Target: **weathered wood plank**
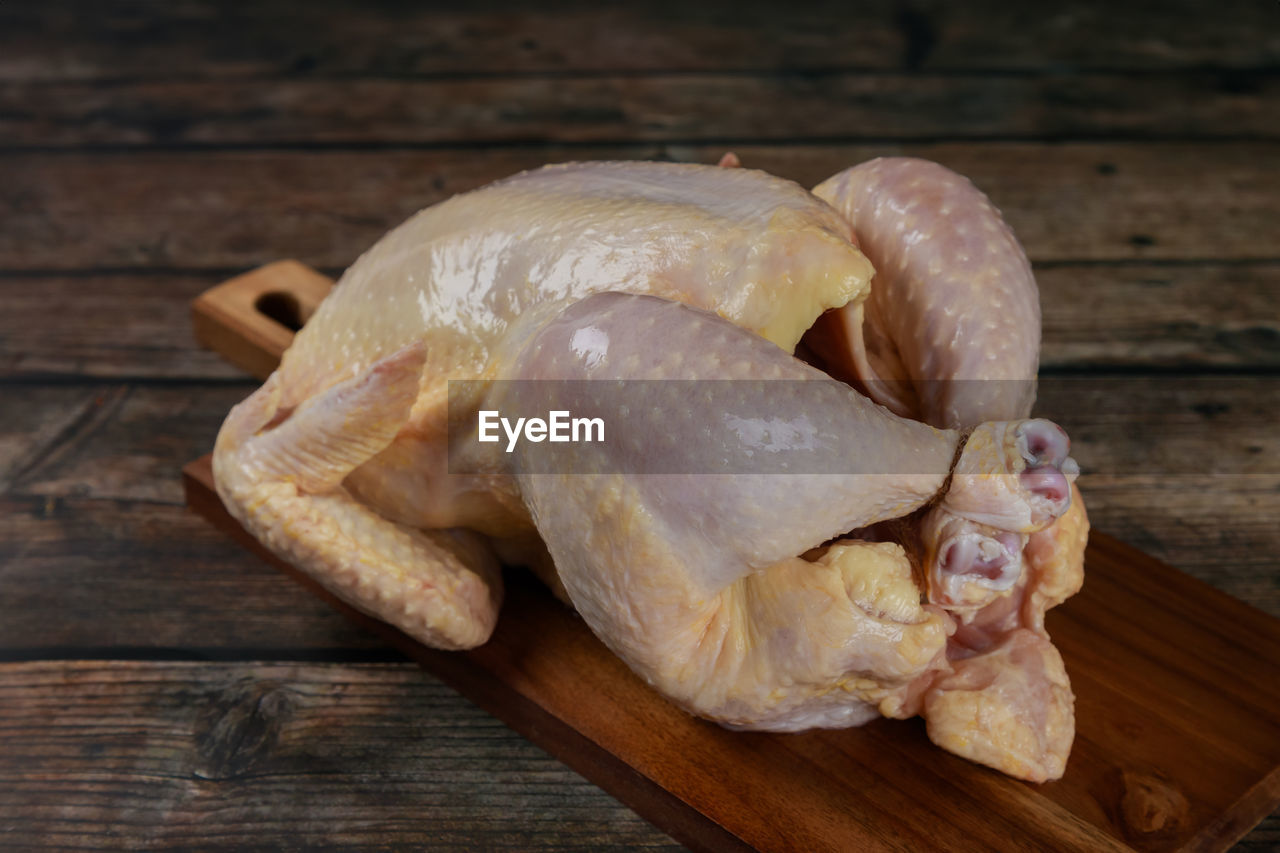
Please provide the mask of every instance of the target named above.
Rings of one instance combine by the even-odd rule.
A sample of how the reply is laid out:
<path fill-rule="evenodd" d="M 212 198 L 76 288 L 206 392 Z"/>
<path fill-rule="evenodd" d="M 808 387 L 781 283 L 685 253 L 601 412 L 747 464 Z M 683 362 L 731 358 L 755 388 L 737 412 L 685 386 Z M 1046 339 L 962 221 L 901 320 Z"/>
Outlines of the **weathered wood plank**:
<path fill-rule="evenodd" d="M 96 849 L 319 847 L 556 850 L 618 847 L 673 850 L 682 848 L 609 796 L 411 664 L 357 665 L 126 663 L 0 663 L 0 730 L 6 733 L 0 755 L 0 819 L 6 847 L 25 850 L 56 846 Z"/>
<path fill-rule="evenodd" d="M 1280 377 L 1195 377 L 1154 375 L 1146 377 L 1056 377 L 1042 379 L 1035 413 L 1061 423 L 1072 436 L 1072 451 L 1086 472 L 1080 481 L 1094 526 L 1273 614 L 1280 615 L 1280 531 L 1273 520 L 1280 515 L 1280 449 L 1274 424 L 1280 419 Z"/>
<path fill-rule="evenodd" d="M 1280 432 L 1270 428 L 1280 420 L 1280 376 L 1220 376 L 1198 377 L 1173 375 L 1117 376 L 1043 376 L 1039 382 L 1035 414 L 1057 420 L 1072 436 L 1072 453 L 1086 471 L 1106 477 L 1219 476 L 1251 477 L 1280 475 Z"/>
<path fill-rule="evenodd" d="M 480 843 L 528 849 L 680 848 L 591 784 L 411 664 L 236 664 L 36 662 L 0 665 L 0 728 L 10 734 L 0 758 L 0 814 L 8 844 L 32 850 L 57 845 L 146 849 L 199 842 L 204 847 L 295 845 L 428 846 L 432 849 L 474 849 Z M 1280 816 L 1272 815 L 1235 849 L 1262 853 L 1280 832 Z"/>
<path fill-rule="evenodd" d="M 452 80 L 325 79 L 152 81 L 119 83 L 0 84 L 0 147 L 72 147 L 91 144 L 136 146 L 290 144 L 446 144 L 503 142 L 738 141 L 814 139 L 1067 138 L 1114 136 L 1201 138 L 1280 138 L 1280 80 L 1262 75 L 1250 87 L 1227 86 L 1221 74 L 1201 72 L 1176 75 L 1059 74 L 1023 76 L 859 74 L 622 76 L 579 78 L 537 77 Z"/>
<path fill-rule="evenodd" d="M 50 496 L 0 499 L 0 572 L 5 592 L 0 598 L 0 657 L 53 655 L 58 657 L 129 653 L 142 656 L 230 654 L 255 658 L 278 656 L 327 657 L 385 653 L 385 644 L 357 628 L 257 560 L 246 559 L 243 551 L 182 507 L 165 503 Z M 176 464 L 164 482 L 152 482 L 147 491 L 166 491 L 178 481 Z"/>
<path fill-rule="evenodd" d="M 1232 849 L 1233 853 L 1272 853 L 1280 847 L 1280 812 L 1274 812 L 1262 822 Z"/>
<path fill-rule="evenodd" d="M 74 388 L 49 388 L 31 387 L 16 391 L 6 390 L 0 391 L 0 460 L 0 494 L 13 482 L 48 460 L 48 454 L 71 439 L 72 434 L 83 429 L 99 399 L 105 400 L 98 389 L 82 387 Z"/>
<path fill-rule="evenodd" d="M 1106 367 L 1214 368 L 1280 368 L 1280 263 L 1164 265 L 1139 263 L 1111 265 L 1048 265 L 1037 269 L 1043 313 L 1042 367 L 1054 370 Z M 82 376 L 127 379 L 234 379 L 245 374 L 193 343 L 189 319 L 190 299 L 227 277 L 219 273 L 138 273 L 0 278 L 0 377 Z"/>
<path fill-rule="evenodd" d="M 150 273 L 59 277 L 0 277 L 0 376 L 78 375 L 99 377 L 231 379 L 242 378 L 243 373 L 194 342 L 189 317 L 191 301 L 226 276 L 216 274 Z"/>
<path fill-rule="evenodd" d="M 1273 66 L 1280 58 L 1280 12 L 1270 3 L 1224 0 L 1209 14 L 1194 0 L 1125 7 L 1101 0 L 1083 0 L 1051 13 L 1034 7 L 1016 8 L 996 0 L 959 4 L 922 0 L 906 6 L 892 0 L 863 3 L 856 10 L 837 2 L 782 5 L 764 2 L 600 4 L 581 1 L 531 7 L 512 1 L 468 3 L 465 7 L 330 0 L 311 3 L 305 16 L 283 0 L 230 7 L 207 0 L 154 4 L 139 0 L 113 3 L 108 10 L 90 0 L 59 0 L 37 4 L 5 4 L 0 11 L 0 78 L 12 80 L 140 77 L 163 80 L 181 76 L 378 75 L 593 71 L 873 68 L 978 69 L 1022 70 L 1089 68 L 1164 69 L 1208 66 L 1235 69 Z"/>
<path fill-rule="evenodd" d="M 1111 477 L 1099 476 L 1082 477 L 1089 514 L 1096 528 L 1112 535 L 1272 615 L 1280 616 L 1280 570 L 1275 556 L 1280 545 L 1275 522 L 1280 513 L 1280 479 L 1274 476 L 1144 477 Z"/>
<path fill-rule="evenodd" d="M 1241 265 L 1151 265 L 1139 263 L 1114 266 L 1074 264 L 1042 266 L 1035 270 L 1041 294 L 1042 314 L 1041 366 L 1053 369 L 1070 369 L 1131 366 L 1168 368 L 1221 367 L 1280 367 L 1280 265 L 1269 263 Z"/>
<path fill-rule="evenodd" d="M 0 156 L 0 270 L 65 270 L 101 267 L 245 268 L 292 256 L 318 268 L 344 267 L 389 229 L 420 208 L 522 169 L 570 159 L 656 158 L 713 163 L 723 152 L 723 146 L 618 146 L 355 152 L 290 152 L 152 153 L 143 159 L 125 154 L 28 154 Z M 852 164 L 883 154 L 908 154 L 935 159 L 971 177 L 1000 206 L 1034 260 L 1275 259 L 1272 222 L 1280 220 L 1280 145 L 1253 142 L 1215 145 L 1082 143 L 1064 145 L 950 143 L 922 145 L 829 145 L 735 146 L 743 162 L 810 185 Z"/>
<path fill-rule="evenodd" d="M 0 457 L 0 465 L 16 469 L 24 457 L 18 455 L 26 445 L 53 438 L 57 445 L 44 448 L 36 465 L 30 457 L 19 475 L 10 475 L 7 484 L 9 493 L 70 497 L 85 496 L 151 503 L 182 504 L 182 495 L 178 472 L 183 463 L 210 451 L 223 418 L 230 408 L 249 394 L 256 382 L 223 385 L 158 387 L 106 385 L 88 389 L 72 385 L 54 388 L 22 385 L 3 389 L 6 406 L 0 412 L 0 435 L 8 435 L 14 458 Z M 98 407 L 103 410 L 80 428 L 54 436 L 41 433 L 24 438 L 25 433 L 43 429 L 42 422 L 22 413 L 43 406 L 54 410 Z"/>

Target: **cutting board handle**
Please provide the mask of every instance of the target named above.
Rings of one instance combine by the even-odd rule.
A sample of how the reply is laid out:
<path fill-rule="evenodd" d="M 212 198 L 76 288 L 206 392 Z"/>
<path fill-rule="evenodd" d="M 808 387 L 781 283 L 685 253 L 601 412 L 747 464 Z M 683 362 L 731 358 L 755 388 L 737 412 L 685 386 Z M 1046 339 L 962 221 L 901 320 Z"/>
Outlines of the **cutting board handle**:
<path fill-rule="evenodd" d="M 229 280 L 203 293 L 192 302 L 192 320 L 196 341 L 263 381 L 275 369 L 295 334 L 310 317 L 333 286 L 333 280 L 296 260 L 282 260 L 258 268 Z"/>

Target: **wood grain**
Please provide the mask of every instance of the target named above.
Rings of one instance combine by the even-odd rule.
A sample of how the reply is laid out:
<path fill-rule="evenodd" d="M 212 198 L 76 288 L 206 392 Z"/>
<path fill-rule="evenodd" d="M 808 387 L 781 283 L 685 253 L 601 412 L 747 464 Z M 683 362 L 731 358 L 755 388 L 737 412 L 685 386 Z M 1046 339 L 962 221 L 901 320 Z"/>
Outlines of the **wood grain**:
<path fill-rule="evenodd" d="M 724 146 L 618 146 L 359 152 L 285 152 L 153 153 L 144 162 L 123 154 L 0 155 L 0 270 L 66 270 L 89 267 L 164 267 L 238 269 L 296 256 L 317 267 L 340 268 L 415 211 L 456 193 L 543 163 L 574 159 L 643 158 L 715 163 Z M 1205 148 L 1190 144 L 1125 145 L 1112 143 L 1034 144 L 943 143 L 928 145 L 823 145 L 735 146 L 743 162 L 810 185 L 850 165 L 878 155 L 903 154 L 932 158 L 972 178 L 1000 206 L 1033 260 L 1276 260 L 1272 223 L 1280 219 L 1280 144 L 1232 143 Z"/>
<path fill-rule="evenodd" d="M 607 846 L 669 850 L 683 849 L 589 782 L 412 664 L 347 664 L 40 661 L 0 665 L 0 728 L 11 734 L 0 754 L 0 817 L 11 847 L 152 848 L 199 842 L 243 849 L 286 834 L 301 846 L 332 844 L 464 850 L 480 845 L 538 850 L 597 849 Z M 1269 851 L 1280 824 L 1269 820 L 1239 850 Z M 128 808 L 120 808 L 122 790 L 128 793 Z"/>
<path fill-rule="evenodd" d="M 1280 368 L 1280 265 L 1265 263 L 1239 264 L 1139 264 L 1071 264 L 1040 265 L 1035 271 L 1042 304 L 1041 368 L 1057 371 L 1128 367 L 1194 370 L 1198 368 Z"/>
<path fill-rule="evenodd" d="M 44 465 L 61 446 L 86 429 L 98 405 L 100 390 L 86 388 L 66 389 L 36 387 L 5 391 L 3 399 L 5 404 L 0 410 L 0 493 L 6 491 L 12 483 Z"/>
<path fill-rule="evenodd" d="M 408 3 L 326 0 L 311 3 L 304 17 L 286 0 L 273 0 L 233 8 L 208 0 L 159 5 L 140 0 L 116 0 L 108 14 L 90 0 L 55 0 L 38 4 L 5 4 L 0 10 L 0 78 L 13 80 L 279 76 L 284 75 L 432 75 L 679 70 L 803 70 L 835 68 L 965 70 L 1113 69 L 1154 70 L 1204 67 L 1239 70 L 1273 66 L 1280 58 L 1280 46 L 1270 37 L 1280 25 L 1280 12 L 1273 4 L 1224 0 L 1209 13 L 1195 0 L 1125 6 L 1102 0 L 1081 0 L 1052 13 L 989 0 L 960 4 L 923 0 L 904 5 L 894 0 L 871 0 L 854 10 L 833 0 L 787 6 L 774 3 L 692 4 L 671 0 L 604 7 L 584 0 L 532 7 L 510 0 L 471 3 L 454 9 Z"/>
<path fill-rule="evenodd" d="M 181 506 L 136 501 L 34 496 L 0 498 L 0 569 L 5 591 L 0 598 L 0 659 L 123 657 L 127 658 L 363 660 L 387 660 L 386 644 L 346 622 L 265 567 L 244 559 L 243 552 Z M 172 469 L 164 486 L 178 486 Z"/>
<path fill-rule="evenodd" d="M 771 140 L 992 138 L 1073 139 L 1095 137 L 1280 138 L 1280 86 L 1273 75 L 1258 75 L 1245 84 L 1220 72 L 1192 72 L 1174 75 L 1048 74 L 1030 76 L 882 74 L 824 72 L 790 76 L 771 74 L 665 74 L 653 76 L 507 77 L 460 80 L 336 79 L 331 78 L 0 84 L 0 147 L 300 145 L 422 145 L 476 143 L 664 141 L 758 142 Z"/>
<path fill-rule="evenodd" d="M 193 342 L 189 320 L 190 302 L 227 275 L 154 272 L 146 274 L 35 276 L 0 276 L 0 378 L 53 379 L 60 376 L 135 379 L 237 380 L 244 373 Z"/>
<path fill-rule="evenodd" d="M 13 470 L 4 484 L 10 494 L 35 494 L 60 497 L 90 496 L 140 502 L 178 504 L 182 499 L 173 463 L 208 451 L 228 410 L 253 390 L 250 383 L 195 388 L 179 386 L 138 387 L 121 384 L 58 387 L 18 386 L 4 389 L 6 405 L 0 413 L 0 436 L 5 436 L 15 455 L 11 460 L 0 457 L 0 464 Z M 25 416 L 22 411 L 66 412 L 54 417 L 67 426 L 52 434 L 44 426 L 44 419 Z"/>
<path fill-rule="evenodd" d="M 675 851 L 682 848 L 618 802 L 412 664 L 288 664 L 131 661 L 96 662 L 67 661 L 0 664 L 0 731 L 5 732 L 5 749 L 0 750 L 0 823 L 6 848 L 145 849 L 203 848 L 260 849 L 272 838 L 291 848 L 598 850 L 609 844 L 632 849 Z"/>
<path fill-rule="evenodd" d="M 1272 710 L 1280 699 L 1280 622 L 1099 533 L 1087 553 L 1085 590 L 1050 615 L 1049 627 L 1072 676 L 1077 702 L 1077 738 L 1064 779 L 1035 788 L 936 751 L 916 723 L 881 720 L 859 729 L 780 735 L 730 732 L 687 716 L 653 692 L 589 634 L 583 623 L 541 588 L 510 583 L 502 620 L 488 644 L 467 653 L 442 653 L 425 647 L 339 603 L 308 578 L 269 556 L 220 509 L 207 456 L 185 470 L 189 502 L 197 511 L 510 725 L 686 843 L 706 828 L 723 829 L 755 849 L 862 849 L 1003 847 L 1012 837 L 1019 848 L 1101 850 L 1225 849 L 1280 802 L 1280 724 Z M 636 786 L 636 772 L 658 787 Z M 591 685 L 591 702 L 581 701 L 585 684 Z M 767 820 L 757 806 L 769 802 Z"/>

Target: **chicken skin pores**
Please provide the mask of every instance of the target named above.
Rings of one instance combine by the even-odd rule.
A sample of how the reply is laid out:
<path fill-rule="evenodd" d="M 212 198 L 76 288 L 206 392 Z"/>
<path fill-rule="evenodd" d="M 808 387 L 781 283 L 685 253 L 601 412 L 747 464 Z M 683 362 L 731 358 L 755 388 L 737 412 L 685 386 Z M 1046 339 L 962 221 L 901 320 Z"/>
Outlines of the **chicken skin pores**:
<path fill-rule="evenodd" d="M 1073 698 L 1061 658 L 1044 631 L 1043 613 L 1079 589 L 1088 527 L 1065 432 L 1049 421 L 1030 419 L 1040 335 L 1038 294 L 1026 257 L 998 213 L 967 180 L 927 161 L 886 157 L 850 169 L 809 190 L 751 169 L 638 162 L 566 164 L 523 173 L 425 209 L 388 234 L 354 263 L 299 334 L 266 384 L 230 412 L 217 438 L 213 463 L 218 492 L 233 515 L 266 546 L 354 605 L 433 647 L 462 650 L 487 641 L 502 598 L 500 562 L 528 564 L 577 610 L 597 637 L 653 687 L 687 711 L 734 728 L 781 731 L 859 725 L 878 716 L 924 716 L 931 739 L 947 750 L 1026 780 L 1060 778 L 1074 734 Z M 642 475 L 616 457 L 627 446 L 688 471 L 689 454 L 732 452 L 706 439 L 718 404 L 697 394 L 678 401 L 680 416 L 654 405 L 631 405 L 628 418 L 608 421 L 623 441 L 574 447 L 588 471 L 531 473 L 520 449 L 476 470 L 449 472 L 450 417 L 494 408 L 491 388 L 538 388 L 538 383 L 496 380 L 753 380 L 721 386 L 785 416 L 799 415 L 822 437 L 816 473 Z M 450 400 L 448 381 L 462 379 L 470 390 Z M 876 474 L 851 463 L 873 458 Z"/>

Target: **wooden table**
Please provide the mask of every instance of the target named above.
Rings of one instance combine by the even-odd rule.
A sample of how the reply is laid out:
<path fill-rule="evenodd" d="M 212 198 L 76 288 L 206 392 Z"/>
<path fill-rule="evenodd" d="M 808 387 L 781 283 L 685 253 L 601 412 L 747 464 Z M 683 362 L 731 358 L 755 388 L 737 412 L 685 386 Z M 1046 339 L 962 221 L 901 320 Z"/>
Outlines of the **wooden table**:
<path fill-rule="evenodd" d="M 730 148 L 748 164 L 808 183 L 877 153 L 932 157 L 971 176 L 1002 208 L 1035 262 L 1045 312 L 1041 412 L 1071 429 L 1094 525 L 1272 614 L 1280 614 L 1280 89 L 1280 6 L 1256 2 L 1171 2 L 1141 11 L 1101 0 L 1039 12 L 998 2 L 831 5 L 656 3 L 623 9 L 582 2 L 536 15 L 504 1 L 446 13 L 411 4 L 261 2 L 235 12 L 209 0 L 0 4 L 0 847 L 211 845 L 570 849 L 675 847 L 665 836 L 185 511 L 178 468 L 208 450 L 222 417 L 254 384 L 191 342 L 188 300 L 230 274 L 284 256 L 335 273 L 411 211 L 521 168 L 564 159 L 655 158 L 712 162 Z M 1262 851 L 1280 842 L 1275 815 L 1239 846 Z"/>

